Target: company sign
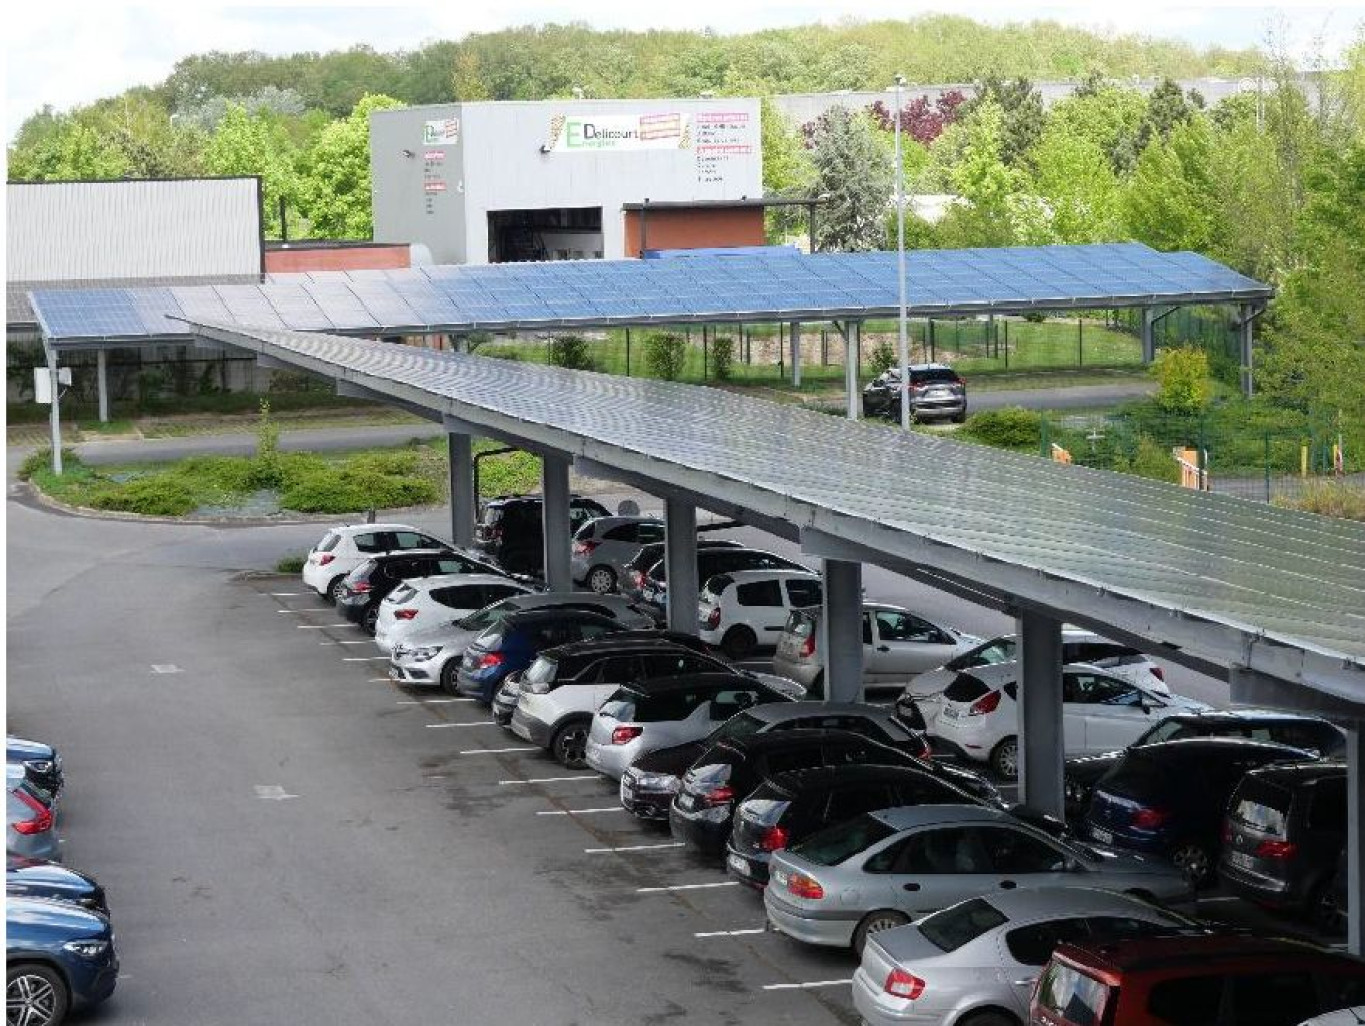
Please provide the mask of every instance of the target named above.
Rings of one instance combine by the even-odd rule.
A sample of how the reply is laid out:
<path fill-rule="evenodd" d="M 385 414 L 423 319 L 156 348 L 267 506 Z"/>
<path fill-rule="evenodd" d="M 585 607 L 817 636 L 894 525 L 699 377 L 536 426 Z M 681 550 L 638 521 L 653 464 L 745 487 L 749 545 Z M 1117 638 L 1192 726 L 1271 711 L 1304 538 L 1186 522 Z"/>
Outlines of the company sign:
<path fill-rule="evenodd" d="M 452 118 L 436 120 L 429 120 L 424 123 L 422 143 L 427 146 L 457 145 L 459 140 L 460 123 L 459 118 Z"/>
<path fill-rule="evenodd" d="M 555 152 L 631 151 L 662 149 L 687 150 L 692 146 L 691 119 L 678 111 L 632 115 L 553 116 L 549 127 L 548 150 Z"/>

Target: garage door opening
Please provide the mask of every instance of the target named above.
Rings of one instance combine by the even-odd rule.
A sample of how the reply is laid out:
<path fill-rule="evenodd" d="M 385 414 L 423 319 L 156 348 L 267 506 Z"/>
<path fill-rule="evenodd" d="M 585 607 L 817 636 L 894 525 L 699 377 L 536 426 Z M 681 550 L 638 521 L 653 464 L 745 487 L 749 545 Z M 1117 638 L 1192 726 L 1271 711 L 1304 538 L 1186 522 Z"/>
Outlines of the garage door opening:
<path fill-rule="evenodd" d="M 579 207 L 492 211 L 488 213 L 489 263 L 582 259 L 599 259 L 603 257 L 602 207 Z"/>

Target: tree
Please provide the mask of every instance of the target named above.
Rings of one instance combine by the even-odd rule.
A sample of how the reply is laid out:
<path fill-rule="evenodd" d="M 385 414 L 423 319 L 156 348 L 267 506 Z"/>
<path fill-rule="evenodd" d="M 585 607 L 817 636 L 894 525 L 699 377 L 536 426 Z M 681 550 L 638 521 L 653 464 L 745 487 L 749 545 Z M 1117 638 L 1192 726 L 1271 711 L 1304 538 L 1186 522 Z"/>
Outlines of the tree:
<path fill-rule="evenodd" d="M 1028 153 L 1042 133 L 1046 117 L 1041 95 L 1028 79 L 1022 77 L 1006 81 L 993 74 L 985 77 L 977 85 L 976 95 L 965 103 L 963 113 L 968 114 L 990 103 L 998 106 L 1001 112 L 1000 145 L 1000 159 L 1010 167 L 1022 167 Z"/>
<path fill-rule="evenodd" d="M 1112 241 L 1122 236 L 1119 206 L 1120 187 L 1108 156 L 1097 142 L 1073 131 L 1067 121 L 1056 119 L 1049 124 L 1031 156 L 1036 169 L 1033 179 L 1034 191 L 1049 212 L 1050 241 L 1072 243 Z"/>
<path fill-rule="evenodd" d="M 893 185 L 893 172 L 866 116 L 852 114 L 844 108 L 836 107 L 827 112 L 823 129 L 819 134 L 812 155 L 815 172 L 814 192 L 818 195 L 828 194 L 829 198 L 821 207 L 817 223 L 817 247 L 821 250 L 861 251 L 880 248 L 883 235 L 882 223 Z"/>
<path fill-rule="evenodd" d="M 964 132 L 960 158 L 950 172 L 955 192 L 965 201 L 965 205 L 952 207 L 938 228 L 946 246 L 1005 246 L 1015 242 L 1015 216 L 1017 208 L 1014 198 L 1020 193 L 1023 183 L 1023 174 L 1003 162 L 1003 112 L 998 104 L 989 99 L 974 108 L 963 123 Z"/>
<path fill-rule="evenodd" d="M 1122 198 L 1123 216 L 1132 236 L 1158 249 L 1207 251 L 1213 247 L 1218 236 L 1217 212 L 1219 205 L 1211 172 L 1216 158 L 1216 141 L 1205 118 L 1193 118 L 1173 129 L 1168 142 L 1151 144 L 1142 152 L 1135 171 Z"/>
<path fill-rule="evenodd" d="M 281 235 L 277 216 L 280 200 L 284 199 L 290 215 L 290 235 L 296 237 L 307 233 L 298 209 L 299 179 L 294 167 L 296 151 L 283 128 L 263 115 L 251 116 L 241 105 L 229 104 L 205 150 L 205 169 L 216 175 L 260 175 L 262 180 L 264 216 L 267 234 L 275 239 Z"/>
<path fill-rule="evenodd" d="M 1146 110 L 1145 100 L 1136 90 L 1088 80 L 1070 96 L 1055 103 L 1049 112 L 1047 125 L 1060 127 L 1071 135 L 1089 140 L 1103 150 L 1116 174 L 1130 174 L 1136 164 L 1138 132 Z"/>
<path fill-rule="evenodd" d="M 1170 78 L 1164 78 L 1148 97 L 1147 109 L 1138 132 L 1137 145 L 1139 153 L 1154 141 L 1166 142 L 1176 127 L 1188 121 L 1193 113 L 1194 105 L 1188 100 L 1178 84 Z"/>
<path fill-rule="evenodd" d="M 129 164 L 124 154 L 96 131 L 70 116 L 60 116 L 41 133 L 23 141 L 9 152 L 9 178 L 16 181 L 93 180 L 122 178 L 129 173 Z"/>
<path fill-rule="evenodd" d="M 760 117 L 763 185 L 765 195 L 791 197 L 810 194 L 814 175 L 812 163 L 799 138 L 770 99 L 763 98 L 760 105 Z M 773 207 L 766 213 L 766 228 L 769 241 L 779 243 L 787 236 L 799 231 L 806 216 L 805 208 L 798 207 Z"/>
<path fill-rule="evenodd" d="M 315 144 L 307 155 L 299 188 L 301 206 L 315 233 L 324 238 L 370 239 L 373 232 L 369 146 L 369 116 L 372 111 L 404 106 L 388 96 L 363 96 L 349 117 L 334 122 L 321 132 Z"/>

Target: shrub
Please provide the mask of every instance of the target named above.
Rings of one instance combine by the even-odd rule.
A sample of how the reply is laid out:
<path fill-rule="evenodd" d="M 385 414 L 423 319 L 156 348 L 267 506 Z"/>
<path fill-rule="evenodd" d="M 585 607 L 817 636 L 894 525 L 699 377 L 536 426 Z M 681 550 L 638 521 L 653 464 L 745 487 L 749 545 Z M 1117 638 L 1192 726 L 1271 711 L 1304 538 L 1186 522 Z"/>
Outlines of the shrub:
<path fill-rule="evenodd" d="M 1131 454 L 1116 456 L 1113 466 L 1116 471 L 1152 479 L 1176 483 L 1180 481 L 1180 468 L 1169 449 L 1149 436 L 1140 435 Z"/>
<path fill-rule="evenodd" d="M 191 482 L 200 487 L 213 489 L 223 493 L 243 493 L 253 489 L 253 460 L 242 457 L 187 457 L 170 471 L 187 483 Z"/>
<path fill-rule="evenodd" d="M 869 365 L 873 375 L 880 375 L 896 365 L 898 361 L 896 351 L 888 340 L 882 338 L 872 350 L 869 357 Z"/>
<path fill-rule="evenodd" d="M 711 361 L 711 368 L 715 378 L 720 381 L 728 381 L 731 377 L 733 368 L 734 340 L 731 336 L 717 336 L 712 339 L 710 353 Z"/>
<path fill-rule="evenodd" d="M 1211 397 L 1208 354 L 1202 349 L 1190 346 L 1163 348 L 1155 357 L 1151 370 L 1160 387 L 1154 401 L 1163 409 L 1172 413 L 1191 414 L 1198 413 L 1206 407 Z"/>
<path fill-rule="evenodd" d="M 36 450 L 24 459 L 18 468 L 17 475 L 20 480 L 28 481 L 36 472 L 48 469 L 51 465 L 52 459 L 52 450 L 50 446 Z M 61 451 L 65 470 L 69 470 L 80 465 L 81 461 L 73 449 L 64 446 Z"/>
<path fill-rule="evenodd" d="M 301 555 L 289 555 L 281 558 L 276 565 L 276 572 L 283 574 L 296 574 L 301 572 L 306 561 L 306 557 Z"/>
<path fill-rule="evenodd" d="M 479 487 L 481 496 L 489 497 L 507 494 L 524 494 L 535 490 L 540 484 L 541 460 L 537 457 L 527 452 L 516 452 L 479 460 Z"/>
<path fill-rule="evenodd" d="M 591 355 L 589 342 L 581 336 L 570 335 L 551 338 L 549 345 L 549 364 L 575 370 L 593 370 L 596 365 Z"/>
<path fill-rule="evenodd" d="M 418 472 L 420 456 L 414 449 L 404 451 L 382 451 L 361 453 L 348 458 L 343 465 L 343 472 L 350 471 L 373 473 L 385 475 L 409 475 Z"/>
<path fill-rule="evenodd" d="M 670 332 L 653 332 L 645 337 L 645 359 L 647 371 L 651 376 L 669 381 L 674 381 L 681 377 L 686 361 L 688 344 L 685 336 Z"/>
<path fill-rule="evenodd" d="M 1277 496 L 1274 500 L 1275 505 L 1328 516 L 1365 521 L 1365 487 L 1331 479 L 1313 481 L 1306 484 L 1302 492 L 1297 497 Z"/>
<path fill-rule="evenodd" d="M 972 414 L 960 430 L 969 436 L 987 445 L 1005 448 L 1030 448 L 1037 451 L 1041 441 L 1041 415 L 1036 411 L 1014 407 Z"/>
<path fill-rule="evenodd" d="M 171 474 L 161 473 L 133 479 L 123 484 L 113 484 L 99 490 L 90 500 L 93 507 L 98 509 L 124 511 L 143 515 L 180 516 L 190 512 L 198 506 L 190 488 Z"/>
<path fill-rule="evenodd" d="M 1031 323 L 1043 323 L 1047 316 L 1045 312 L 1041 311 L 1027 311 L 1022 316 L 1025 321 Z"/>
<path fill-rule="evenodd" d="M 289 475 L 282 487 L 281 503 L 283 507 L 301 512 L 332 513 L 346 513 L 369 509 L 389 508 L 425 504 L 436 501 L 439 496 L 435 482 L 419 477 L 386 475 L 364 466 L 335 468 L 324 465 L 320 467 L 306 466 Z"/>

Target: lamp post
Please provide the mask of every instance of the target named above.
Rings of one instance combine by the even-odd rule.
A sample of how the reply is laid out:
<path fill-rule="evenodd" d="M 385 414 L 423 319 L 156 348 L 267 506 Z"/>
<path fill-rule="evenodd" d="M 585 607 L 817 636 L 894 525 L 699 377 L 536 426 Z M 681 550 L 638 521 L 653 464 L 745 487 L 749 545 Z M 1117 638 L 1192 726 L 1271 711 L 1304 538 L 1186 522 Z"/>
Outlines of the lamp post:
<path fill-rule="evenodd" d="M 894 145 L 897 215 L 897 256 L 899 303 L 898 330 L 898 350 L 900 405 L 900 421 L 903 429 L 908 429 L 911 421 L 909 394 L 910 381 L 907 330 L 907 312 L 904 237 L 905 220 L 904 207 L 904 179 L 901 134 L 902 92 L 905 80 L 903 75 L 897 74 L 895 78 Z"/>

